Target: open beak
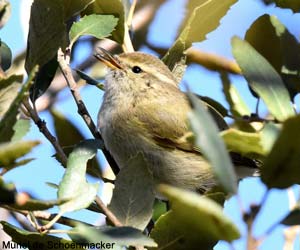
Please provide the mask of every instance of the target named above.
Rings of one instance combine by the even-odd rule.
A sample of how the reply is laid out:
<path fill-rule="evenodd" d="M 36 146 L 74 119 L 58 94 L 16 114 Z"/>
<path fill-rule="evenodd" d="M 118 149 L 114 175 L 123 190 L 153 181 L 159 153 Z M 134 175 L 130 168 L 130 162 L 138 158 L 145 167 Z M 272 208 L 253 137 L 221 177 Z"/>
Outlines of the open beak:
<path fill-rule="evenodd" d="M 96 53 L 94 55 L 96 58 L 107 66 L 112 69 L 122 69 L 122 65 L 121 67 L 120 63 L 117 58 L 112 55 L 106 50 L 100 47 L 98 47 Z"/>

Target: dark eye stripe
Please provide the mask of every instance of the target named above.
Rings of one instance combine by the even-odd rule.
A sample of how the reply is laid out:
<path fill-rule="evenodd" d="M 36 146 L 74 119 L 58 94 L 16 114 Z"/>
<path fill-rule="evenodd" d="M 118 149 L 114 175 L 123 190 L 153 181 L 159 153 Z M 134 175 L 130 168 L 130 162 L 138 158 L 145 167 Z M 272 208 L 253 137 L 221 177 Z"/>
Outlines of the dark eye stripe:
<path fill-rule="evenodd" d="M 142 69 L 138 66 L 133 66 L 132 68 L 132 72 L 137 73 L 141 73 L 142 71 Z"/>

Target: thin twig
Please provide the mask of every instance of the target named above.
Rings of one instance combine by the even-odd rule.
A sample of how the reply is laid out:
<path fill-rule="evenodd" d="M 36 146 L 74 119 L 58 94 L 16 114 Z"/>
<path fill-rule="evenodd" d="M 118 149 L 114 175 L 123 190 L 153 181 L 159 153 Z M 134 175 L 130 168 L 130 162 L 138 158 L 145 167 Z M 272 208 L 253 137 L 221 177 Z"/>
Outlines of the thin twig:
<path fill-rule="evenodd" d="M 81 116 L 88 127 L 93 136 L 97 139 L 102 140 L 102 138 L 85 105 L 82 99 L 78 90 L 78 87 L 72 74 L 72 73 L 71 69 L 69 65 L 70 59 L 70 51 L 68 51 L 65 55 L 61 49 L 59 49 L 58 54 L 58 60 L 59 66 L 63 75 L 65 79 L 78 108 L 78 112 L 80 116 Z M 108 151 L 104 148 L 102 150 L 109 164 L 115 175 L 119 172 L 119 168 L 118 166 Z"/>
<path fill-rule="evenodd" d="M 70 59 L 69 50 L 65 55 L 60 48 L 58 54 L 58 61 L 60 68 L 71 91 L 73 97 L 76 103 L 78 108 L 78 112 L 84 120 L 94 137 L 98 139 L 102 139 L 102 138 L 93 121 L 90 115 L 83 102 L 72 74 L 71 69 L 69 66 Z M 122 225 L 113 213 L 108 209 L 100 198 L 97 195 L 95 200 L 97 205 L 101 208 L 103 212 L 111 223 L 116 226 L 122 226 Z M 107 158 L 114 172 L 114 166 L 117 166 L 110 155 L 105 149 L 103 152 Z"/>
<path fill-rule="evenodd" d="M 137 2 L 137 0 L 133 0 L 127 17 L 124 34 L 124 38 L 122 46 L 123 51 L 126 52 L 134 52 L 134 49 L 131 38 L 130 37 L 130 32 L 132 25 L 133 16 L 134 12 Z"/>
<path fill-rule="evenodd" d="M 68 218 L 66 217 L 62 216 L 58 219 L 57 223 L 67 226 L 74 227 L 77 223 L 81 223 L 86 225 L 88 226 L 92 226 L 92 224 L 87 223 L 74 219 Z M 33 212 L 32 212 L 35 218 L 40 220 L 51 221 L 56 217 L 57 217 L 57 214 L 52 214 L 48 212 L 42 211 L 35 211 Z M 13 208 L 9 206 L 3 205 L 2 207 L 8 210 L 13 211 L 17 213 L 19 213 L 25 216 L 28 216 L 30 212 L 25 210 L 20 210 Z"/>
<path fill-rule="evenodd" d="M 122 46 L 123 51 L 126 53 L 130 52 L 134 52 L 134 48 L 130 37 L 129 29 L 127 25 L 125 25 L 124 38 Z"/>
<path fill-rule="evenodd" d="M 46 125 L 46 122 L 40 119 L 39 115 L 37 113 L 30 104 L 28 99 L 24 99 L 23 101 L 23 105 L 24 105 L 27 111 L 30 115 L 30 116 L 39 129 L 41 133 L 45 134 L 44 135 L 54 147 L 57 153 L 57 155 L 63 165 L 66 166 L 67 162 L 67 158 L 64 152 L 57 139 L 51 133 L 48 129 Z"/>
<path fill-rule="evenodd" d="M 92 120 L 90 115 L 81 97 L 76 83 L 72 74 L 71 68 L 69 66 L 70 59 L 69 52 L 65 54 L 63 53 L 61 49 L 59 49 L 58 54 L 58 60 L 59 66 L 64 77 L 70 89 L 72 95 L 75 101 L 78 108 L 78 112 L 80 116 L 81 115 L 94 137 L 100 139 L 101 137 L 93 121 Z"/>
<path fill-rule="evenodd" d="M 118 227 L 122 226 L 122 224 L 112 212 L 107 207 L 100 198 L 99 196 L 96 196 L 95 201 L 96 203 L 106 216 L 109 222 L 111 222 L 113 225 Z"/>
<path fill-rule="evenodd" d="M 284 230 L 284 239 L 285 239 L 284 243 L 283 250 L 291 250 L 295 249 L 295 243 L 297 236 L 298 234 L 299 236 L 300 228 L 297 224 L 297 226 L 293 226 L 288 228 Z"/>
<path fill-rule="evenodd" d="M 10 211 L 11 216 L 19 223 L 22 227 L 23 228 L 26 230 L 31 232 L 34 231 L 34 227 L 30 224 L 28 222 L 25 218 L 26 217 L 21 216 L 20 214 L 16 212 Z"/>
<path fill-rule="evenodd" d="M 132 0 L 132 2 L 128 13 L 127 20 L 126 22 L 128 27 L 131 27 L 132 26 L 132 22 L 133 18 L 136 5 L 137 4 L 137 0 Z"/>

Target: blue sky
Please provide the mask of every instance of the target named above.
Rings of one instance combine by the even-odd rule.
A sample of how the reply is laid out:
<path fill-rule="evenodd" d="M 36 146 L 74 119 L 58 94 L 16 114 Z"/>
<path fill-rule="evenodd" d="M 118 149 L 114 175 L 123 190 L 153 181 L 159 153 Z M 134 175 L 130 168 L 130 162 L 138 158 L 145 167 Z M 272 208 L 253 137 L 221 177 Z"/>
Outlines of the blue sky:
<path fill-rule="evenodd" d="M 276 15 L 298 39 L 300 32 L 300 14 L 293 15 L 291 11 L 279 9 L 272 6 L 266 7 L 261 4 L 259 0 L 240 0 L 229 12 L 227 16 L 223 19 L 219 28 L 207 36 L 207 40 L 194 45 L 206 51 L 219 54 L 232 59 L 230 43 L 231 37 L 235 35 L 243 37 L 247 29 L 256 18 L 265 13 Z M 51 156 L 54 152 L 50 144 L 40 133 L 33 124 L 27 139 L 41 139 L 42 145 L 35 149 L 30 156 L 37 158 L 34 162 L 10 172 L 4 177 L 8 181 L 13 181 L 19 190 L 28 191 L 39 198 L 56 199 L 56 190 L 47 186 L 45 182 L 59 183 L 64 171 Z M 168 0 L 157 13 L 155 22 L 150 27 L 148 39 L 151 43 L 167 47 L 171 45 L 176 36 L 177 27 L 183 15 L 184 0 Z M 184 79 L 195 92 L 212 97 L 227 106 L 221 88 L 219 76 L 199 66 L 192 66 L 187 69 Z M 258 221 L 255 225 L 254 235 L 260 235 L 286 213 L 288 201 L 286 191 L 272 191 Z M 19 19 L 20 7 L 20 0 L 11 0 L 12 8 L 12 16 L 8 23 L 0 32 L 0 38 L 10 46 L 14 55 L 26 46 Z M 239 198 L 244 207 L 248 208 L 250 204 L 258 203 L 266 189 L 257 178 L 249 178 L 240 182 L 239 189 Z M 87 137 L 92 137 L 77 113 L 77 109 L 72 99 L 68 98 L 61 101 L 56 108 L 62 112 L 80 128 L 82 128 L 84 133 Z M 102 94 L 93 87 L 88 87 L 82 90 L 82 96 L 93 118 L 95 119 L 101 102 Z M 242 232 L 246 232 L 240 216 L 240 206 L 237 198 L 233 197 L 226 203 L 225 211 L 239 226 Z M 261 250 L 282 249 L 283 241 L 282 231 L 280 227 L 261 245 Z M 232 77 L 232 81 L 239 90 L 247 103 L 254 110 L 255 100 L 250 94 L 244 80 L 240 77 Z M 90 212 L 77 212 L 70 215 L 91 223 L 98 219 L 98 215 Z M 53 131 L 52 121 L 48 113 L 44 112 L 40 116 L 47 121 L 47 125 Z M 245 240 L 240 240 L 234 243 L 235 249 L 245 249 Z M 92 51 L 83 48 L 80 57 L 92 56 Z M 219 250 L 229 249 L 226 243 L 221 243 L 214 249 Z M 68 96 L 67 90 L 60 96 Z M 299 240 L 295 249 L 299 249 Z M 167 14 L 172 13 L 172 18 Z"/>

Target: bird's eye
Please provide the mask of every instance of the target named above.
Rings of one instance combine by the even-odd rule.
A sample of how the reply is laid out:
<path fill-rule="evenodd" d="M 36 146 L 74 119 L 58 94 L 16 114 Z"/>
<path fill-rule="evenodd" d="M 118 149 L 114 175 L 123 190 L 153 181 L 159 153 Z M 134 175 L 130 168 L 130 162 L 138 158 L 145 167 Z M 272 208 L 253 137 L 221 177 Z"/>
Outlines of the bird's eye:
<path fill-rule="evenodd" d="M 142 69 L 138 66 L 133 66 L 132 68 L 132 72 L 137 73 L 141 73 L 142 71 Z"/>

